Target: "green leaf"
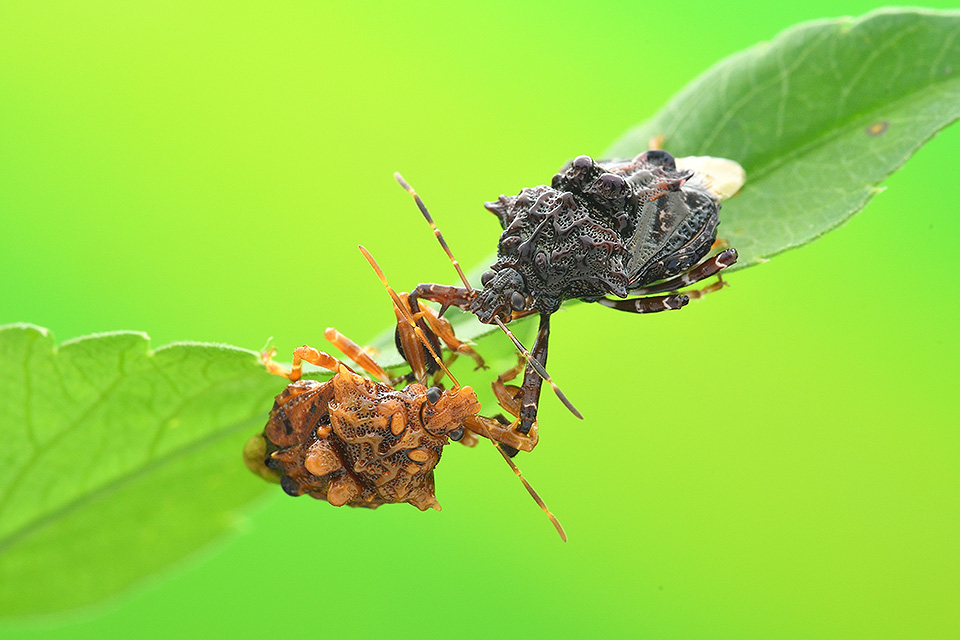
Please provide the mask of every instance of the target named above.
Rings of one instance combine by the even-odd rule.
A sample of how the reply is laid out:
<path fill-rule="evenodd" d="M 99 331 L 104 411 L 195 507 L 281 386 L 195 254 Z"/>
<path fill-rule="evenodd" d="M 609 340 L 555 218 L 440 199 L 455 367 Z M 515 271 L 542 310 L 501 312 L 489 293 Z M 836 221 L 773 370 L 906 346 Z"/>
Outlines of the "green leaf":
<path fill-rule="evenodd" d="M 150 352 L 146 335 L 136 333 L 103 334 L 64 343 L 59 350 L 46 330 L 26 325 L 0 327 L 0 513 L 0 615 L 24 615 L 58 611 L 97 602 L 198 549 L 233 526 L 239 509 L 273 487 L 249 473 L 242 463 L 243 443 L 261 428 L 282 380 L 266 373 L 254 352 L 220 345 L 176 344 Z M 874 13 L 863 18 L 807 23 L 724 61 L 693 82 L 649 122 L 632 131 L 612 147 L 608 156 L 631 156 L 645 149 L 651 136 L 664 135 L 664 147 L 677 155 L 712 155 L 737 159 L 748 172 L 743 193 L 723 205 L 721 235 L 741 252 L 742 267 L 818 237 L 863 207 L 884 179 L 929 138 L 960 115 L 960 13 L 898 10 Z M 499 335 L 479 345 L 495 372 L 515 361 L 512 344 Z M 451 309 L 450 316 L 460 338 L 477 339 L 496 329 Z M 379 342 L 384 365 L 399 364 L 390 329 Z M 530 341 L 536 322 L 511 324 L 520 339 Z"/>
<path fill-rule="evenodd" d="M 888 8 L 857 19 L 847 18 L 802 23 L 765 42 L 723 60 L 688 85 L 652 119 L 627 133 L 606 151 L 604 158 L 631 157 L 647 149 L 652 138 L 662 136 L 662 147 L 677 156 L 707 155 L 735 159 L 745 168 L 748 180 L 738 196 L 722 204 L 720 233 L 741 255 L 733 270 L 764 262 L 775 254 L 816 239 L 862 209 L 880 189 L 879 184 L 937 132 L 960 117 L 960 13 Z M 447 314 L 460 336 L 475 340 L 497 330 L 451 308 Z M 397 365 L 401 360 L 392 345 L 392 329 L 376 340 L 384 361 Z M 475 271 L 471 283 L 496 259 L 494 255 Z"/>
<path fill-rule="evenodd" d="M 0 514 L 0 615 L 36 614 L 68 609 L 97 601 L 191 553 L 235 525 L 239 508 L 273 487 L 249 473 L 240 460 L 244 441 L 263 427 L 274 395 L 283 387 L 283 380 L 266 373 L 254 351 L 209 344 L 175 344 L 150 352 L 147 336 L 141 333 L 107 333 L 68 342 L 57 348 L 47 330 L 27 325 L 0 327 Z"/>
<path fill-rule="evenodd" d="M 740 195 L 724 204 L 719 235 L 740 251 L 739 267 L 753 265 L 785 250 L 812 241 L 863 208 L 885 178 L 901 166 L 926 141 L 960 116 L 960 12 L 893 9 L 875 12 L 858 19 L 847 18 L 806 23 L 787 30 L 774 39 L 723 60 L 687 86 L 648 122 L 627 133 L 608 150 L 607 157 L 630 157 L 648 148 L 650 138 L 663 135 L 663 148 L 678 156 L 707 155 L 732 158 L 744 166 L 748 179 Z"/>

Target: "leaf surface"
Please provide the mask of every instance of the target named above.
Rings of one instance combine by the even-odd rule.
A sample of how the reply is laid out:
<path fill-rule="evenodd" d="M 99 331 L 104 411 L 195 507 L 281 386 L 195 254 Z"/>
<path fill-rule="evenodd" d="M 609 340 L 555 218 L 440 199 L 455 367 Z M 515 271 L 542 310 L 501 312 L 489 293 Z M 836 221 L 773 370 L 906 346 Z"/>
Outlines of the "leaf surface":
<path fill-rule="evenodd" d="M 45 330 L 25 324 L 0 328 L 0 499 L 0 616 L 54 612 L 96 602 L 188 555 L 232 527 L 241 508 L 273 487 L 251 475 L 240 461 L 244 441 L 259 430 L 283 381 L 266 373 L 254 352 L 221 345 L 177 344 L 151 351 L 144 333 L 119 333 L 91 336 L 57 346 Z M 676 155 L 712 155 L 738 160 L 748 172 L 742 194 L 724 204 L 720 234 L 741 252 L 739 268 L 760 262 L 779 252 L 809 242 L 859 211 L 878 190 L 881 182 L 960 112 L 960 12 L 885 10 L 861 18 L 806 23 L 719 63 L 683 90 L 660 113 L 616 142 L 606 156 L 628 157 L 646 149 L 651 138 L 663 135 L 663 147 Z M 511 343 L 500 335 L 480 344 L 495 373 L 515 360 Z M 451 308 L 449 316 L 461 338 L 478 339 L 495 329 Z M 379 341 L 382 365 L 399 364 L 390 328 Z M 528 347 L 537 323 L 529 321 L 510 325 Z"/>
<path fill-rule="evenodd" d="M 880 189 L 879 184 L 937 132 L 960 117 L 960 13 L 886 8 L 857 19 L 848 18 L 803 23 L 768 41 L 723 60 L 688 85 L 649 121 L 628 132 L 608 149 L 606 157 L 630 157 L 647 149 L 650 139 L 662 136 L 662 147 L 677 156 L 706 155 L 736 159 L 746 170 L 747 182 L 740 194 L 722 205 L 720 235 L 741 253 L 736 269 L 758 263 L 782 251 L 812 241 L 861 210 Z"/>
<path fill-rule="evenodd" d="M 723 203 L 719 236 L 739 251 L 740 259 L 731 271 L 761 263 L 780 252 L 813 241 L 864 208 L 871 197 L 883 189 L 879 185 L 929 139 L 960 116 L 960 12 L 886 8 L 858 19 L 848 18 L 806 22 L 789 29 L 771 40 L 724 59 L 689 84 L 650 120 L 626 133 L 606 151 L 604 158 L 628 158 L 648 149 L 654 139 L 675 156 L 715 156 L 737 160 L 747 171 L 746 184 L 737 196 Z M 460 335 L 475 340 L 497 330 L 451 308 L 448 315 Z M 386 362 L 397 363 L 401 360 L 391 345 L 392 330 L 377 341 Z M 494 255 L 471 276 L 471 283 L 496 259 Z M 520 331 L 530 335 L 531 329 L 513 324 Z"/>
<path fill-rule="evenodd" d="M 0 327 L 0 439 L 0 616 L 48 613 L 96 602 L 200 548 L 235 524 L 239 508 L 273 487 L 251 475 L 241 462 L 243 442 L 264 425 L 273 397 L 283 386 L 283 381 L 265 372 L 255 352 L 220 345 L 174 344 L 151 352 L 146 334 L 116 333 L 91 336 L 56 346 L 48 331 L 28 325 Z"/>

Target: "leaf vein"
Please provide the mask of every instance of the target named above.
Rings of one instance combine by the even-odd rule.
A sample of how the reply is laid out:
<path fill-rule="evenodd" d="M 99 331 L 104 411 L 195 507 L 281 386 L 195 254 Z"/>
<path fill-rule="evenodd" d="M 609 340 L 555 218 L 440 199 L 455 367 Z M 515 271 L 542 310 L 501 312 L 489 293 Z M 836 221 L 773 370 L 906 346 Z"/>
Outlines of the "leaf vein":
<path fill-rule="evenodd" d="M 137 468 L 90 492 L 85 493 L 47 513 L 26 523 L 19 528 L 0 538 L 0 554 L 34 532 L 55 522 L 60 518 L 69 514 L 79 508 L 117 491 L 132 482 L 162 466 L 198 449 L 211 445 L 222 439 L 249 428 L 260 420 L 260 416 L 250 416 L 224 428 L 209 434 L 200 440 L 185 445 L 142 466 Z"/>

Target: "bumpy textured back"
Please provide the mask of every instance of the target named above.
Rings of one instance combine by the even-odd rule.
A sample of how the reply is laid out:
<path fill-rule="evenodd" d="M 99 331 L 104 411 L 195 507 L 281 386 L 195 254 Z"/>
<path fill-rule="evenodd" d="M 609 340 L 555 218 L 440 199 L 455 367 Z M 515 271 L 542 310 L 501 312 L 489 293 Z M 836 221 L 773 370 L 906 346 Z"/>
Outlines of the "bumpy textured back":
<path fill-rule="evenodd" d="M 564 299 L 581 298 L 591 301 L 608 294 L 625 297 L 629 290 L 686 271 L 706 255 L 717 236 L 719 201 L 691 172 L 678 171 L 672 156 L 664 151 L 648 151 L 631 160 L 596 162 L 584 155 L 572 160 L 554 177 L 551 185 L 523 189 L 518 196 L 502 196 L 495 202 L 486 202 L 486 207 L 497 216 L 504 230 L 499 242 L 497 263 L 491 267 L 495 273 L 511 268 L 523 278 L 523 291 L 532 298 L 530 306 L 545 314 L 556 311 Z M 482 292 L 476 306 L 487 304 Z"/>
<path fill-rule="evenodd" d="M 307 380 L 292 383 L 278 396 L 262 436 L 266 443 L 264 462 L 267 467 L 281 473 L 280 483 L 288 494 L 296 496 L 307 494 L 339 506 L 346 504 L 374 508 L 385 503 L 408 502 L 420 509 L 439 508 L 436 498 L 433 471 L 449 438 L 445 434 L 433 435 L 424 428 L 422 420 L 426 389 L 417 383 L 400 390 L 343 371 L 325 383 Z"/>

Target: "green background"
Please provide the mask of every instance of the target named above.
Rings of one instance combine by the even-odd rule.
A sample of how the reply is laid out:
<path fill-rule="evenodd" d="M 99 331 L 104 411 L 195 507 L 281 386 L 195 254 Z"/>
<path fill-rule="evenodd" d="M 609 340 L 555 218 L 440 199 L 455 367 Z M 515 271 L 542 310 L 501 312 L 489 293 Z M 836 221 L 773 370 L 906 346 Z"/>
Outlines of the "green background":
<path fill-rule="evenodd" d="M 440 514 L 398 505 L 367 513 L 269 493 L 224 541 L 101 607 L 65 616 L 0 624 L 3 637 L 154 637 L 213 633 L 236 637 L 446 637 L 855 638 L 955 637 L 960 634 L 960 480 L 958 300 L 951 285 L 959 226 L 956 169 L 960 131 L 954 126 L 922 149 L 860 216 L 822 240 L 730 277 L 731 287 L 681 311 L 641 317 L 582 304 L 554 316 L 550 370 L 587 419 L 578 421 L 547 393 L 541 406 L 541 445 L 518 462 L 567 529 L 571 541 L 563 543 L 492 449 L 449 447 L 437 474 Z M 44 2 L 0 3 L 0 323 L 27 321 L 51 328 L 59 340 L 105 330 L 144 329 L 158 346 L 177 340 L 216 341 L 256 349 L 271 335 L 283 355 L 304 341 L 321 347 L 327 325 L 368 342 L 393 320 L 388 300 L 355 246 L 365 243 L 400 290 L 422 281 L 454 282 L 454 272 L 391 173 L 399 169 L 423 195 L 463 265 L 476 265 L 492 251 L 500 228 L 480 203 L 547 180 L 567 158 L 598 153 L 711 64 L 804 19 L 863 14 L 878 5 L 865 2 L 786 3 L 760 12 L 754 3 L 346 3 Z"/>

